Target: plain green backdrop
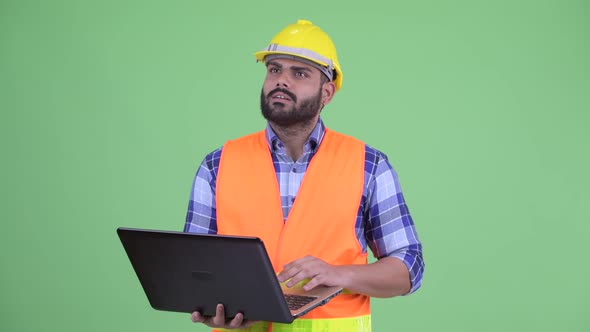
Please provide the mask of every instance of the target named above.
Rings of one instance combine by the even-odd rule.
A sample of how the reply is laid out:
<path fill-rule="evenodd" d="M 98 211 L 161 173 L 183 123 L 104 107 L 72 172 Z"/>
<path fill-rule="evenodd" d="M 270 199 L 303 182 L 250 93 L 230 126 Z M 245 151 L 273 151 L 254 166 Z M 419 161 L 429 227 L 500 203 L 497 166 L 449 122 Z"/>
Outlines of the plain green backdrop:
<path fill-rule="evenodd" d="M 148 303 L 116 235 L 117 226 L 182 230 L 193 176 L 204 155 L 229 140 L 265 127 L 259 111 L 259 96 L 265 68 L 255 62 L 253 53 L 264 47 L 279 30 L 298 19 L 309 19 L 329 33 L 337 46 L 344 74 L 343 88 L 322 114 L 328 127 L 355 136 L 386 153 L 397 172 L 423 244 L 426 267 L 422 289 L 410 296 L 372 301 L 375 331 L 590 331 L 590 212 L 590 154 L 590 3 L 586 1 L 380 1 L 344 2 L 296 1 L 291 2 L 174 0 L 166 1 L 36 1 L 0 0 L 1 219 L 0 244 L 0 331 L 206 331 L 190 322 L 189 315 L 155 311 Z"/>

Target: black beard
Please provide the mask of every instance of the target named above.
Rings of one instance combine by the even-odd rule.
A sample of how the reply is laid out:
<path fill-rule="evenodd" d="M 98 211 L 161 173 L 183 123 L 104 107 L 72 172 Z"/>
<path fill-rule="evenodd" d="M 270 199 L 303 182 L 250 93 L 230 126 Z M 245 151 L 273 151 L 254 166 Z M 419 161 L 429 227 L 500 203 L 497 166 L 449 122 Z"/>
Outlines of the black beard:
<path fill-rule="evenodd" d="M 289 91 L 278 88 L 271 91 L 268 95 L 264 96 L 264 91 L 261 92 L 261 112 L 265 119 L 282 127 L 287 127 L 299 124 L 305 124 L 315 120 L 321 109 L 321 101 L 322 97 L 320 88 L 317 95 L 301 101 L 298 106 L 296 95 L 295 96 Z M 290 97 L 293 103 L 292 109 L 286 109 L 285 105 L 275 101 L 271 106 L 269 99 L 271 95 L 279 91 L 282 92 Z"/>

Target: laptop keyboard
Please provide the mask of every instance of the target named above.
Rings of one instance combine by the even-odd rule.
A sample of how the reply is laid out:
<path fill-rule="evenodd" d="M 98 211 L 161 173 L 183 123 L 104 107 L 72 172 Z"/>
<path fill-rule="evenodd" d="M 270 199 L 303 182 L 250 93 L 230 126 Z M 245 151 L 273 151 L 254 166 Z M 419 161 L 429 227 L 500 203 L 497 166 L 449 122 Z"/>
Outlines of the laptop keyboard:
<path fill-rule="evenodd" d="M 288 306 L 290 310 L 296 310 L 316 299 L 316 297 L 311 296 L 297 295 L 289 294 L 285 294 L 285 298 L 287 302 Z"/>

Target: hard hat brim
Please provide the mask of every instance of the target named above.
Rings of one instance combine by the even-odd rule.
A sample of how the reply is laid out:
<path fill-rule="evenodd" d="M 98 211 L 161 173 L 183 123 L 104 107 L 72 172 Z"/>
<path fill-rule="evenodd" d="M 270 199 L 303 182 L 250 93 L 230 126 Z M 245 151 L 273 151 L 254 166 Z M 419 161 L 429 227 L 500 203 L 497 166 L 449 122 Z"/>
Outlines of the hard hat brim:
<path fill-rule="evenodd" d="M 283 54 L 307 60 L 325 67 L 329 67 L 329 64 L 326 63 L 314 58 L 296 53 L 292 52 L 276 51 L 262 50 L 264 51 L 255 52 L 255 57 L 258 62 L 265 62 L 266 56 L 270 55 L 279 54 Z M 334 80 L 337 92 L 340 89 L 342 81 L 342 72 L 338 66 L 334 66 L 334 70 L 336 71 L 336 77 Z"/>

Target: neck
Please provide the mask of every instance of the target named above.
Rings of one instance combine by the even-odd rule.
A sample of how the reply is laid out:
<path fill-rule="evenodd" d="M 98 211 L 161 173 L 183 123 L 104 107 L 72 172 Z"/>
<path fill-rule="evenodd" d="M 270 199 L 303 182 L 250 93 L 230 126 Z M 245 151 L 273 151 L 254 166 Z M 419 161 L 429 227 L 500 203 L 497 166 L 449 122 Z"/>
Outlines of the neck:
<path fill-rule="evenodd" d="M 313 120 L 306 122 L 288 126 L 282 126 L 270 121 L 270 125 L 277 136 L 285 146 L 288 155 L 295 161 L 299 159 L 303 153 L 303 148 L 305 143 L 311 134 L 317 123 L 317 118 L 313 119 Z"/>

